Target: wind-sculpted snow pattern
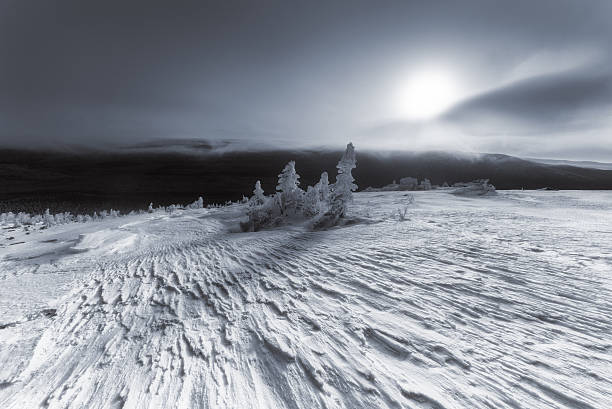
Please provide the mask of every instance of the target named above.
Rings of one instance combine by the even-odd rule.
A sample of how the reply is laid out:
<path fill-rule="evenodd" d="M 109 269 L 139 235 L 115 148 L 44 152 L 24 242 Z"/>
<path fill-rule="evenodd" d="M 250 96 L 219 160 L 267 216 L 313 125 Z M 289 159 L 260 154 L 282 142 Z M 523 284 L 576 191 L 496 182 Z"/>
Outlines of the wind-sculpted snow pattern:
<path fill-rule="evenodd" d="M 502 192 L 496 197 L 466 198 L 439 192 L 419 192 L 403 223 L 392 214 L 407 200 L 403 192 L 357 194 L 354 213 L 363 217 L 360 223 L 314 233 L 298 226 L 251 233 L 233 233 L 242 208 L 191 210 L 168 215 L 141 215 L 114 221 L 53 228 L 27 235 L 17 232 L 4 234 L 0 272 L 0 408 L 583 408 L 610 408 L 612 397 L 612 194 L 603 192 Z"/>

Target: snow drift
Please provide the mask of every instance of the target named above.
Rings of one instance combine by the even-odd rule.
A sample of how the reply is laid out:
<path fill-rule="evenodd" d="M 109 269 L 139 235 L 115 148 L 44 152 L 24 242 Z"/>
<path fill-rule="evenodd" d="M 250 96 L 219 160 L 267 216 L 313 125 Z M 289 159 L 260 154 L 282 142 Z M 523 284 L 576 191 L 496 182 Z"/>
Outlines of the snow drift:
<path fill-rule="evenodd" d="M 3 235 L 0 264 L 0 408 L 10 408 L 369 408 L 606 408 L 610 399 L 611 267 L 612 195 L 602 192 L 502 192 L 488 200 L 432 191 L 418 193 L 405 222 L 398 222 L 394 211 L 408 200 L 404 192 L 356 193 L 352 212 L 377 222 L 313 232 L 292 225 L 254 233 L 232 233 L 248 205 L 236 205 L 215 209 L 179 209 L 172 213 L 149 213 L 95 223 L 64 225 L 34 232 L 14 232 L 13 240 Z M 117 251 L 110 238 L 129 240 L 129 251 Z M 59 250 L 77 245 L 89 251 L 74 253 Z"/>

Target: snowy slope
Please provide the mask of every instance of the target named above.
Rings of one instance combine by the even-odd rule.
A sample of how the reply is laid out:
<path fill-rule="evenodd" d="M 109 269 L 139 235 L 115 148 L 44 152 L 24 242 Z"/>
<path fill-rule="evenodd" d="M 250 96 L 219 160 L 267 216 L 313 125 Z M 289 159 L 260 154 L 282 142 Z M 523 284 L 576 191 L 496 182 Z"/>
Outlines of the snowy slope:
<path fill-rule="evenodd" d="M 85 224 L 72 224 L 30 233 L 4 231 L 0 249 L 0 408 L 545 408 L 609 408 L 612 395 L 612 192 L 501 192 L 497 197 L 461 198 L 441 191 L 419 192 L 403 223 L 391 214 L 408 202 L 404 192 L 357 193 L 354 211 L 372 222 L 312 233 L 298 226 L 253 233 L 233 233 L 242 210 L 237 206 L 221 209 L 190 210 L 171 215 L 154 213 Z"/>

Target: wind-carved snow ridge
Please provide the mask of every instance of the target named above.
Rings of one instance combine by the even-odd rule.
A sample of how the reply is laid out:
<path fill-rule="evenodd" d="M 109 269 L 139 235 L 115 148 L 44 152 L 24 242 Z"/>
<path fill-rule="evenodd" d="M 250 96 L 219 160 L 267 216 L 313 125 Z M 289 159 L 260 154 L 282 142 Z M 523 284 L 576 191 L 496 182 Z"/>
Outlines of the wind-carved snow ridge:
<path fill-rule="evenodd" d="M 52 313 L 33 315 L 0 330 L 0 408 L 434 408 L 605 408 L 612 398 L 611 283 L 612 195 L 600 191 L 588 200 L 567 192 L 502 193 L 489 199 L 458 197 L 440 192 L 418 192 L 408 221 L 399 223 L 391 214 L 407 200 L 403 192 L 356 194 L 354 210 L 381 222 L 312 232 L 290 227 L 253 233 L 229 233 L 228 225 L 237 224 L 243 209 L 237 207 L 179 212 L 170 217 L 138 216 L 82 238 L 83 252 L 67 253 L 34 267 L 34 259 L 18 258 L 19 249 L 2 249 L 1 269 L 5 286 L 24 277 L 34 283 L 69 272 L 77 272 Z M 126 243 L 118 249 L 106 240 L 115 234 Z M 36 238 L 52 240 L 53 228 Z"/>

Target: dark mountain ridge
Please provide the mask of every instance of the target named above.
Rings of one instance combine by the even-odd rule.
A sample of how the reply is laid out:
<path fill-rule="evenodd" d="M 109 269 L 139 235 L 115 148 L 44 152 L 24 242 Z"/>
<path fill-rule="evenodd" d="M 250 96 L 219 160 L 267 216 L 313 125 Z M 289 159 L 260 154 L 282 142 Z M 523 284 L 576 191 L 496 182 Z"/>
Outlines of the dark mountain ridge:
<path fill-rule="evenodd" d="M 275 189 L 277 175 L 288 161 L 295 160 L 304 187 L 317 181 L 322 171 L 328 171 L 333 182 L 336 172 L 335 166 L 342 152 L 317 151 L 197 152 L 193 154 L 170 152 L 46 152 L 0 149 L 0 211 L 17 211 L 40 212 L 48 207 L 56 211 L 68 210 L 81 212 L 112 208 L 123 210 L 146 208 L 151 201 L 154 205 L 191 202 L 201 194 L 207 203 L 220 203 L 250 195 L 256 180 L 261 180 L 263 189 L 269 194 Z M 406 176 L 430 179 L 433 184 L 452 183 L 488 177 L 498 189 L 533 189 L 547 187 L 562 189 L 612 189 L 612 171 L 571 166 L 559 166 L 537 163 L 502 154 L 471 154 L 440 152 L 379 152 L 357 151 L 358 166 L 353 173 L 361 190 L 369 186 L 379 187 Z"/>

